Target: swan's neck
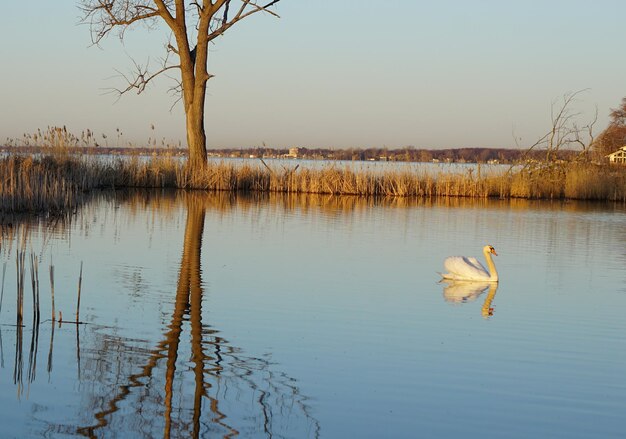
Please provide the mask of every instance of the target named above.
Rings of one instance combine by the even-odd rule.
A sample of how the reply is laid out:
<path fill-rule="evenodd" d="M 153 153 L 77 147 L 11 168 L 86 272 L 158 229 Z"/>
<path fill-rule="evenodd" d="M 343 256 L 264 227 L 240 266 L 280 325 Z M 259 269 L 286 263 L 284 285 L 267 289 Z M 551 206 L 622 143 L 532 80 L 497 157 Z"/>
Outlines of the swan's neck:
<path fill-rule="evenodd" d="M 498 275 L 494 262 L 493 262 L 491 253 L 487 250 L 485 250 L 484 253 L 485 257 L 488 267 L 490 275 L 489 279 L 494 281 L 498 281 Z"/>

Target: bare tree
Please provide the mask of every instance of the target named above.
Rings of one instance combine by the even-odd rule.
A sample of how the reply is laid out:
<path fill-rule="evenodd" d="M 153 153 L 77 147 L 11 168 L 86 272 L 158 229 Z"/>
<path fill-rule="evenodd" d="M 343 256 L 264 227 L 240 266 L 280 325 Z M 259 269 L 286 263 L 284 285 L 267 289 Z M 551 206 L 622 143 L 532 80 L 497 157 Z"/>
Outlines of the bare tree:
<path fill-rule="evenodd" d="M 175 85 L 172 89 L 180 94 L 184 106 L 190 167 L 203 167 L 206 162 L 206 136 L 204 124 L 204 114 L 207 82 L 212 76 L 207 72 L 208 49 L 210 43 L 240 21 L 258 12 L 263 12 L 279 17 L 271 8 L 281 0 L 267 0 L 263 3 L 253 0 L 200 0 L 196 1 L 172 0 L 81 0 L 79 6 L 83 13 L 83 22 L 90 25 L 93 44 L 97 44 L 115 30 L 122 41 L 126 31 L 133 26 L 142 23 L 152 26 L 164 23 L 170 30 L 174 39 L 165 45 L 166 54 L 158 71 L 149 71 L 148 67 L 134 62 L 134 72 L 132 76 L 123 75 L 127 82 L 127 87 L 115 91 L 121 95 L 130 91 L 143 92 L 148 84 L 155 78 L 166 72 L 177 70 L 180 74 Z"/>
<path fill-rule="evenodd" d="M 611 110 L 609 115 L 610 119 L 609 123 L 606 129 L 599 135 L 597 140 L 594 144 L 594 148 L 597 155 L 600 160 L 606 160 L 607 155 L 616 151 L 620 148 L 626 145 L 626 97 L 622 99 L 620 107 Z"/>
<path fill-rule="evenodd" d="M 551 111 L 551 128 L 547 132 L 527 149 L 523 159 L 527 162 L 531 158 L 544 156 L 540 162 L 542 167 L 553 164 L 560 159 L 559 152 L 569 151 L 578 153 L 572 156 L 577 160 L 586 159 L 591 146 L 594 142 L 593 130 L 597 120 L 597 108 L 593 118 L 582 127 L 577 123 L 580 113 L 573 111 L 572 107 L 580 94 L 588 91 L 585 89 L 565 94 L 560 101 L 553 101 Z"/>
<path fill-rule="evenodd" d="M 616 109 L 612 109 L 610 116 L 611 120 L 610 124 L 615 125 L 622 126 L 626 126 L 626 96 L 622 100 L 622 104 Z"/>
<path fill-rule="evenodd" d="M 594 144 L 594 150 L 598 159 L 606 161 L 606 156 L 616 151 L 620 148 L 626 145 L 626 125 L 616 124 L 610 123 L 605 130 L 601 132 Z"/>

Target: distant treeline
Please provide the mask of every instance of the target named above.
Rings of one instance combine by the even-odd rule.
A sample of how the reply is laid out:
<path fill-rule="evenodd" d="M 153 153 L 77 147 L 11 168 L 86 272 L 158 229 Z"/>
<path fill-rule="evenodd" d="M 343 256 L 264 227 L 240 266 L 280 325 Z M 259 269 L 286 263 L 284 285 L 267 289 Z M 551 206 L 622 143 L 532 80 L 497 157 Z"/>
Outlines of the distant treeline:
<path fill-rule="evenodd" d="M 539 160 L 545 158 L 546 151 L 541 149 L 530 151 L 523 149 L 489 148 L 420 149 L 411 147 L 394 149 L 382 148 L 372 148 L 362 149 L 358 148 L 340 149 L 318 148 L 292 148 L 248 147 L 246 148 L 232 148 L 210 149 L 207 155 L 214 157 L 267 158 L 277 158 L 286 157 L 306 159 L 343 160 L 364 160 L 418 162 L 468 162 L 485 163 L 489 162 L 506 163 L 514 163 L 520 160 L 529 159 L 535 159 Z M 73 146 L 65 148 L 66 152 L 87 154 L 130 155 L 187 155 L 187 150 L 183 148 L 133 147 L 105 147 Z M 7 152 L 38 153 L 50 150 L 50 147 L 26 146 L 2 146 L 0 151 Z M 576 155 L 579 151 L 567 150 L 558 150 L 555 158 L 566 160 Z"/>
<path fill-rule="evenodd" d="M 305 159 L 347 160 L 364 160 L 418 162 L 460 162 L 483 163 L 491 162 L 506 163 L 514 163 L 520 160 L 529 159 L 535 159 L 539 160 L 545 158 L 546 151 L 541 149 L 530 151 L 523 149 L 487 148 L 422 149 L 410 147 L 394 149 L 382 148 L 369 148 L 365 149 L 355 148 L 343 149 L 309 148 L 304 147 L 287 149 L 282 149 L 263 147 L 251 147 L 238 149 L 214 149 L 209 151 L 209 156 L 242 157 L 295 157 Z M 568 150 L 556 151 L 556 158 L 565 160 L 577 155 L 578 151 Z"/>
<path fill-rule="evenodd" d="M 303 148 L 297 148 L 297 158 L 348 160 L 372 160 L 418 162 L 429 162 L 433 161 L 448 162 L 472 162 L 485 163 L 491 161 L 497 161 L 501 163 L 511 163 L 523 159 L 539 159 L 544 158 L 546 150 L 529 151 L 525 149 L 486 148 L 423 149 L 419 149 L 411 147 L 394 149 L 382 148 L 373 148 L 361 149 L 357 148 L 341 149 Z M 223 155 L 247 156 L 251 155 L 259 157 L 269 156 L 290 155 L 288 150 L 268 148 L 249 148 L 244 150 L 238 149 L 225 149 L 220 151 Z M 570 150 L 558 151 L 557 157 L 564 159 L 573 157 L 578 152 Z"/>

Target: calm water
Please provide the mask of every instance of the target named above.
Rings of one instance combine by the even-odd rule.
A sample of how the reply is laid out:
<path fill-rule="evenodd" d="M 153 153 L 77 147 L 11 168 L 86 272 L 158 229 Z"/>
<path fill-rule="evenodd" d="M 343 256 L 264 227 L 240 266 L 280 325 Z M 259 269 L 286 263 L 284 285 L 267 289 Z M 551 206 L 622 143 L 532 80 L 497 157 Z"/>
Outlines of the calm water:
<path fill-rule="evenodd" d="M 508 201 L 423 203 L 404 200 L 372 202 L 347 197 L 245 198 L 219 195 L 143 193 L 108 195 L 78 211 L 71 223 L 5 228 L 1 251 L 6 267 L 0 314 L 0 437 L 247 437 L 330 438 L 363 437 L 598 438 L 625 437 L 626 418 L 626 206 Z M 438 284 L 445 256 L 458 254 L 478 256 L 486 242 L 498 249 L 499 286 Z M 16 253 L 25 248 L 24 327 L 16 328 Z M 79 324 L 51 322 L 50 265 L 54 265 L 55 305 L 66 321 L 74 320 L 81 261 L 83 265 Z M 41 324 L 32 322 L 31 255 L 38 257 Z"/>

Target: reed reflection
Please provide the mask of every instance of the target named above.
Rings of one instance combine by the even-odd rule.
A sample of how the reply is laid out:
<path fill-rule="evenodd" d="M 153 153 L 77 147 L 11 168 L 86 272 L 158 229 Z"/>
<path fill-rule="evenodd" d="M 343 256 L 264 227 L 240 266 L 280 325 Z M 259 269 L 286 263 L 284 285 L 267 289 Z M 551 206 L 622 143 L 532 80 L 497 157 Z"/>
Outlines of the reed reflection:
<path fill-rule="evenodd" d="M 420 208 L 461 209 L 526 213 L 530 211 L 545 212 L 546 209 L 571 213 L 581 213 L 612 210 L 624 212 L 623 203 L 595 203 L 571 201 L 552 201 L 538 200 L 450 197 L 444 198 L 361 196 L 317 194 L 306 194 L 259 192 L 236 193 L 230 192 L 212 192 L 204 195 L 202 201 L 207 211 L 227 214 L 236 210 L 252 213 L 259 212 L 261 207 L 270 212 L 298 211 L 304 214 L 318 213 L 331 217 L 339 217 L 354 213 L 370 214 L 374 208 L 381 208 L 397 210 L 413 210 Z M 124 214 L 132 219 L 136 216 L 142 218 L 146 209 L 158 210 L 161 217 L 173 216 L 188 195 L 183 191 L 168 190 L 159 191 L 132 190 L 113 194 L 103 194 L 99 203 L 109 203 L 116 207 L 124 205 Z M 95 214 L 91 211 L 100 211 L 100 204 L 90 203 L 77 212 L 81 217 L 90 218 Z M 118 209 L 112 209 L 108 214 L 112 214 Z M 89 228 L 88 224 L 80 227 Z"/>
<path fill-rule="evenodd" d="M 492 316 L 494 312 L 493 301 L 497 292 L 498 286 L 498 282 L 481 282 L 441 280 L 443 286 L 443 294 L 445 301 L 453 303 L 463 303 L 470 302 L 475 300 L 486 291 L 489 291 L 481 308 L 481 314 L 484 318 L 488 318 Z"/>
<path fill-rule="evenodd" d="M 24 354 L 23 349 L 24 339 L 24 306 L 26 263 L 26 254 L 24 240 L 16 254 L 17 285 L 16 298 L 16 331 L 15 354 L 13 374 L 13 381 L 17 389 L 18 400 L 24 392 Z M 28 385 L 35 381 L 36 374 L 39 339 L 40 311 L 39 302 L 38 259 L 32 252 L 29 257 L 30 265 L 31 282 L 32 292 L 32 312 L 31 339 L 28 357 L 27 379 Z M 0 310 L 1 308 L 1 301 L 4 292 L 3 288 L 0 295 Z M 3 271 L 3 287 L 4 287 L 4 273 Z M 4 360 L 1 365 L 4 366 Z"/>
<path fill-rule="evenodd" d="M 166 437 L 201 437 L 209 435 L 231 437 L 244 433 L 271 437 L 289 435 L 300 437 L 318 437 L 320 428 L 318 421 L 311 416 L 306 397 L 300 394 L 296 381 L 283 373 L 275 371 L 269 358 L 247 358 L 241 350 L 231 345 L 217 330 L 203 321 L 203 289 L 201 259 L 206 209 L 213 199 L 199 194 L 184 194 L 184 198 L 187 214 L 182 252 L 172 313 L 165 333 L 156 347 L 143 355 L 127 357 L 135 372 L 125 378 L 117 377 L 113 381 L 124 383 L 107 399 L 94 401 L 94 423 L 77 429 L 77 433 L 90 437 L 105 436 L 122 428 L 142 434 L 149 432 Z M 189 334 L 189 347 L 185 342 L 184 334 Z M 137 358 L 144 359 L 143 364 L 137 364 Z"/>

